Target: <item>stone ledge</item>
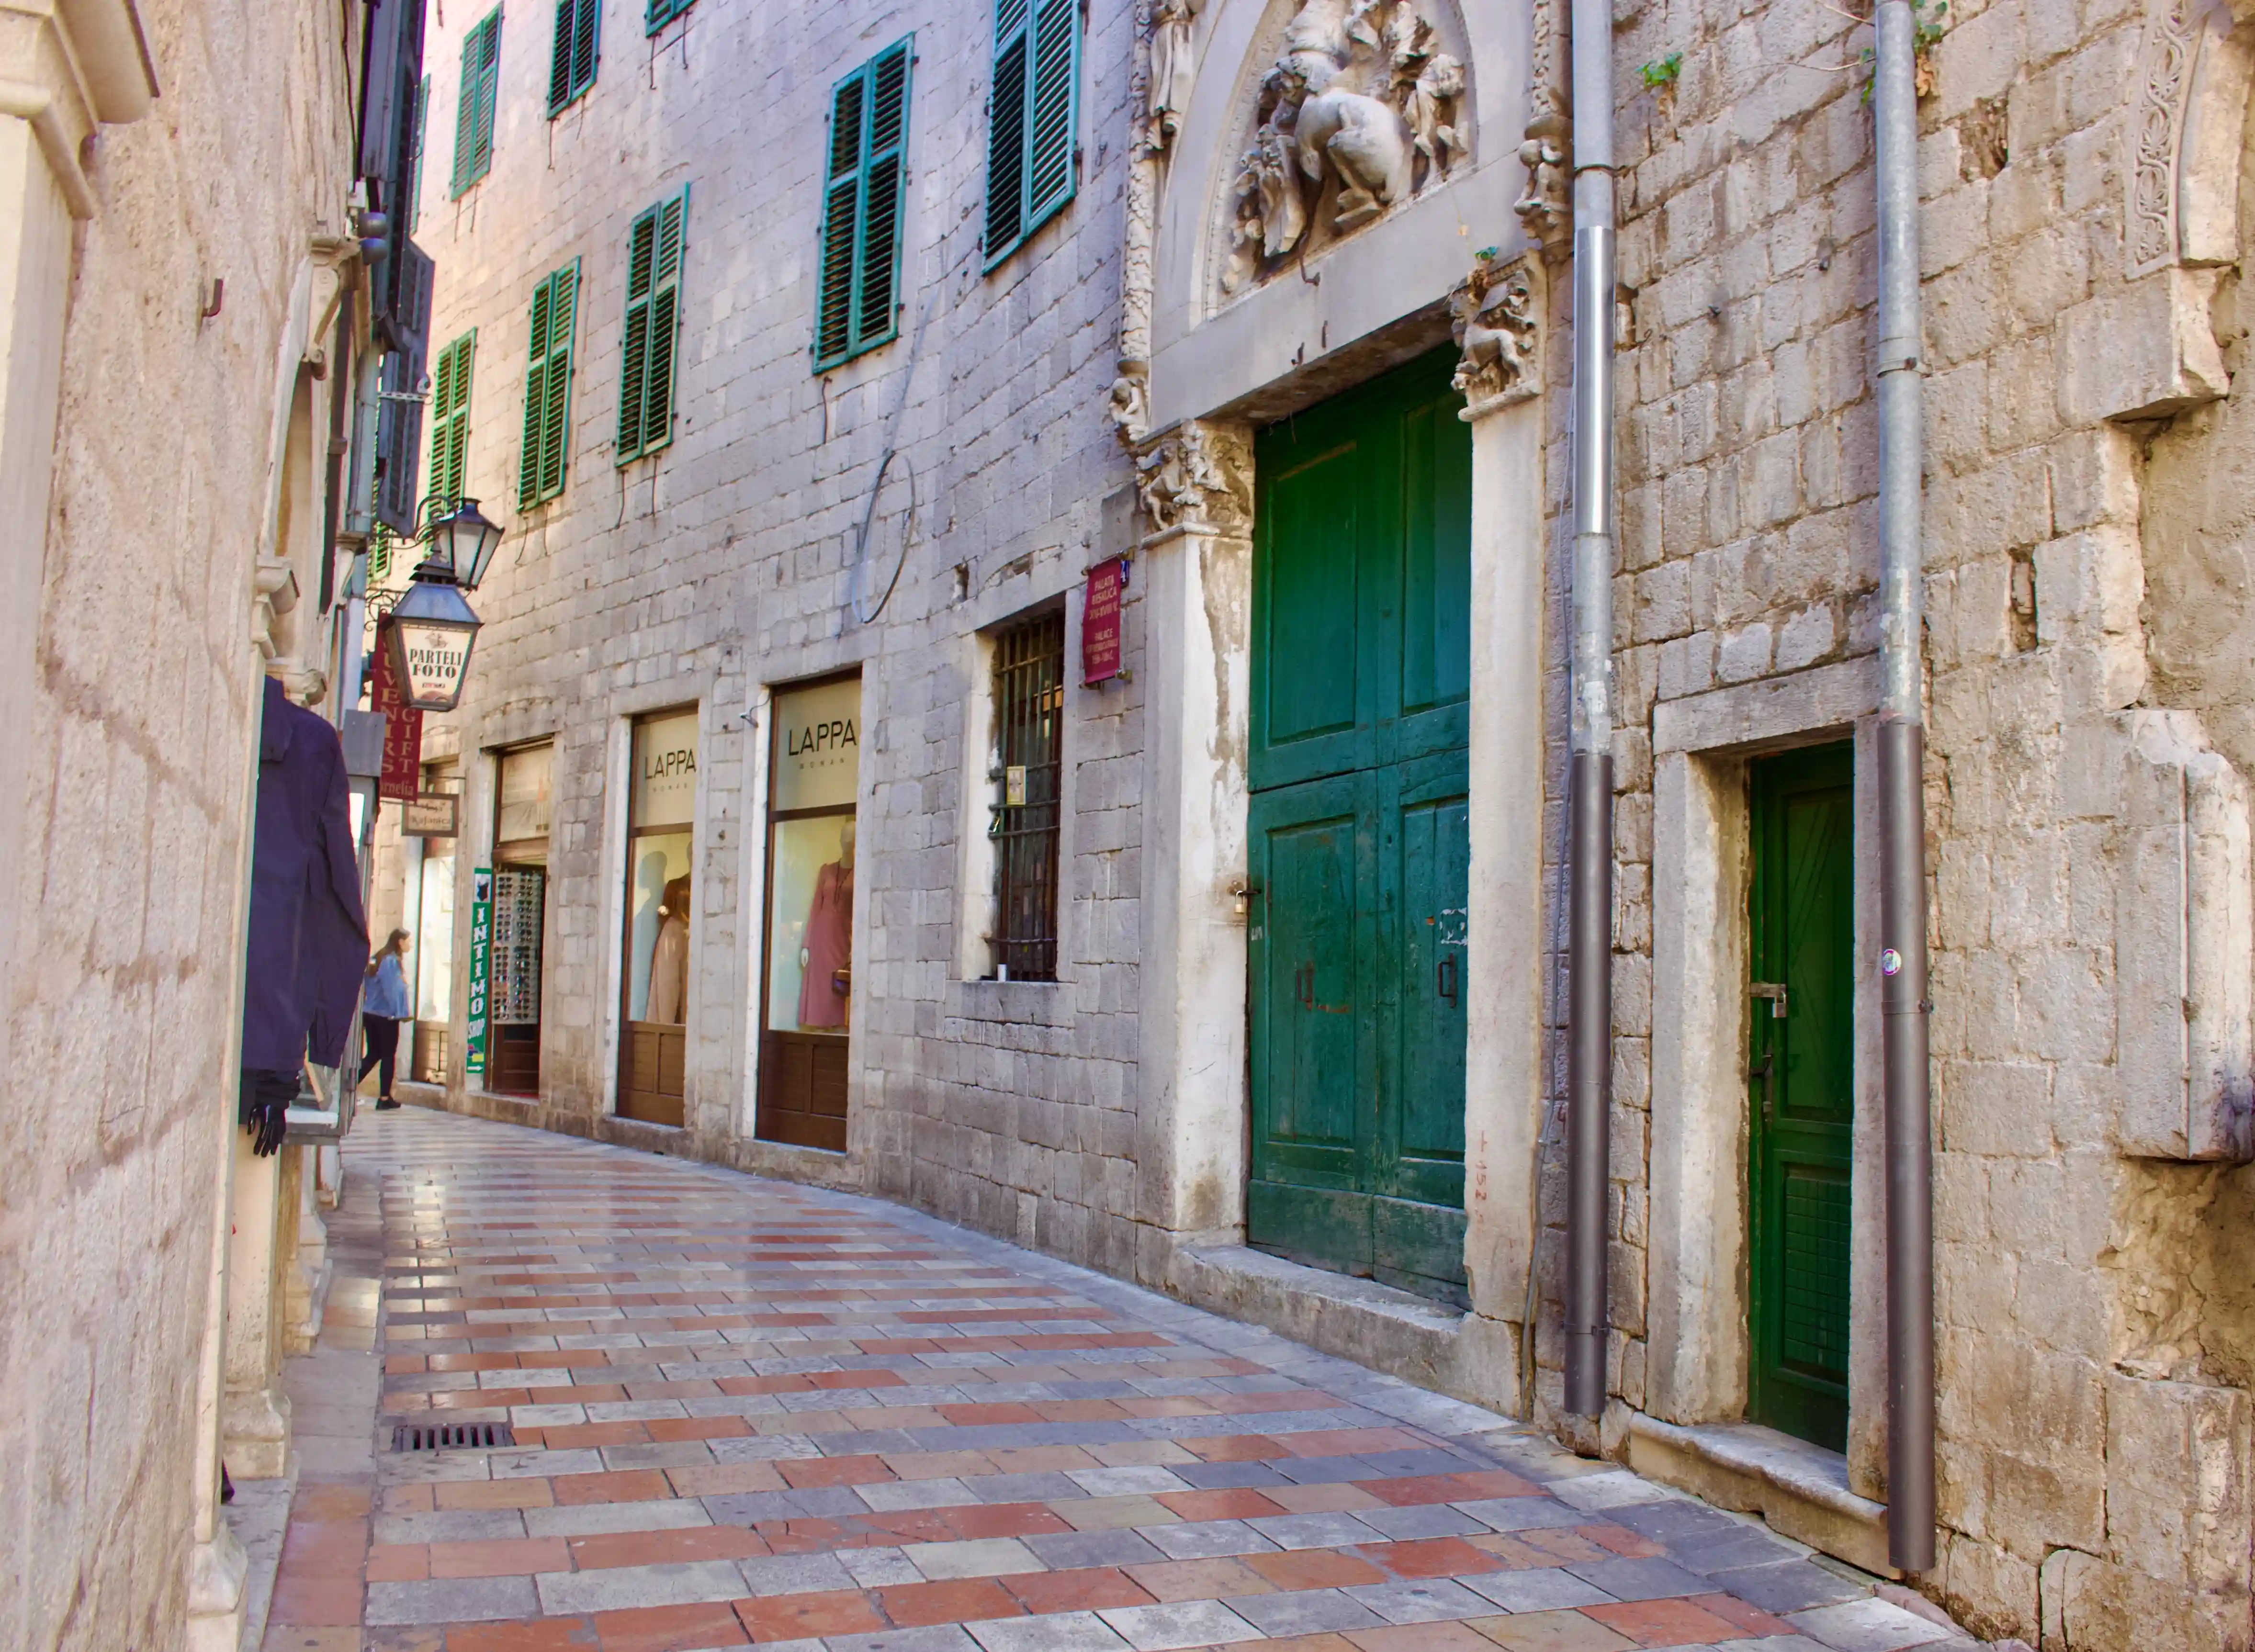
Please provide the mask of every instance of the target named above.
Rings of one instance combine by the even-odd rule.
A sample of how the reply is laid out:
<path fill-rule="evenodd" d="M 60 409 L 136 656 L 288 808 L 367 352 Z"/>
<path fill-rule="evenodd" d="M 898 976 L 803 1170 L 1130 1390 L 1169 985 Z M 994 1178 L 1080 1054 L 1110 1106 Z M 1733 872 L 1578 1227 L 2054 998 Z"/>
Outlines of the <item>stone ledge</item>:
<path fill-rule="evenodd" d="M 1418 1386 L 1509 1413 L 1517 1408 L 1517 1338 L 1514 1325 L 1457 1311 L 1393 1287 L 1298 1264 L 1242 1246 L 1182 1246 L 1175 1248 L 1162 1282 L 1167 1292 L 1211 1311 L 1265 1326 L 1291 1339 Z"/>
<path fill-rule="evenodd" d="M 1767 1428 L 1746 1423 L 1718 1423 L 1682 1426 L 1633 1412 L 1629 1419 L 1627 1466 L 1648 1479 L 1685 1490 L 1719 1508 L 1760 1514 L 1774 1530 L 1888 1579 L 1903 1575 L 1888 1564 L 1885 1507 L 1849 1489 L 1844 1457 Z"/>

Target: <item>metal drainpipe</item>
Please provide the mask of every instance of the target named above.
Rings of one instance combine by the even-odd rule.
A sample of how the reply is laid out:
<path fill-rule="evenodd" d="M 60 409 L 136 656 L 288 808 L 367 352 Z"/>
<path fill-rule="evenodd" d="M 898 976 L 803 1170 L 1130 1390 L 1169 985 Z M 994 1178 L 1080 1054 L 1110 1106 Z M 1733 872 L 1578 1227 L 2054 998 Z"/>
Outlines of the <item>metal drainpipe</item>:
<path fill-rule="evenodd" d="M 1569 875 L 1568 1210 L 1564 1409 L 1586 1417 L 1601 1415 L 1606 1398 L 1608 1153 L 1611 1036 L 1611 916 L 1612 901 L 1612 578 L 1613 567 L 1612 411 L 1615 193 L 1612 117 L 1611 0 L 1571 0 L 1571 74 L 1573 109 L 1574 332 L 1573 547 Z"/>
<path fill-rule="evenodd" d="M 1922 628 L 1921 323 L 1918 257 L 1914 14 L 1908 0 L 1880 0 L 1876 8 L 1874 106 L 1879 250 L 1877 404 L 1879 421 L 1882 685 L 1878 755 L 1882 874 L 1880 924 L 1886 1151 L 1890 1563 L 1906 1571 L 1930 1571 L 1935 1560 L 1935 1385 L 1933 1332 L 1932 1206 L 1922 796 Z"/>

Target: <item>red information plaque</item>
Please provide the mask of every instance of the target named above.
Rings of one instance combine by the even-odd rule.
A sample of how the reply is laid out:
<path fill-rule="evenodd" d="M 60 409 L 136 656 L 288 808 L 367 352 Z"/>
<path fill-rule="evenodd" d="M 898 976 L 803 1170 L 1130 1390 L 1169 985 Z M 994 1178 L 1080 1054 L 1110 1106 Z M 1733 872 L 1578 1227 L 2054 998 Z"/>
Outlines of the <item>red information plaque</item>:
<path fill-rule="evenodd" d="M 376 644 L 371 658 L 371 707 L 386 717 L 383 759 L 378 794 L 381 799 L 413 800 L 421 794 L 420 738 L 423 713 L 406 704 L 396 676 L 388 629 L 393 622 L 388 615 L 378 620 Z"/>
<path fill-rule="evenodd" d="M 1121 671 L 1121 593 L 1127 579 L 1126 559 L 1113 558 L 1097 565 L 1088 572 L 1082 628 L 1084 685 L 1092 685 L 1117 677 Z"/>

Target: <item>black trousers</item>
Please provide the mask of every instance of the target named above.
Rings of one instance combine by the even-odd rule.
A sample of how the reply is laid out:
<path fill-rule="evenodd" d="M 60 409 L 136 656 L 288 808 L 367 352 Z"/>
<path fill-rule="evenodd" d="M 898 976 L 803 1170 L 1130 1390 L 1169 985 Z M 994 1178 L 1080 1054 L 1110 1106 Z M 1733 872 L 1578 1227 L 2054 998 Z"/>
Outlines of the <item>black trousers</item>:
<path fill-rule="evenodd" d="M 387 1100 L 392 1093 L 400 1020 L 362 1013 L 362 1021 L 365 1052 L 356 1084 L 373 1068 L 379 1068 L 379 1096 Z"/>

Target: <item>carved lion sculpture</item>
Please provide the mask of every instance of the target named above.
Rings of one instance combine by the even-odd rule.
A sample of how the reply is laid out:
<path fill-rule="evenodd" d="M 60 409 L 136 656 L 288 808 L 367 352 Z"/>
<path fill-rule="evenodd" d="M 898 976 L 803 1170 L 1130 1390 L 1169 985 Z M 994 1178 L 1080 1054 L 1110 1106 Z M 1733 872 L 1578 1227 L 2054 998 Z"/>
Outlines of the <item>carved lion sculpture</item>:
<path fill-rule="evenodd" d="M 1454 379 L 1456 387 L 1479 401 L 1531 388 L 1535 364 L 1536 327 L 1530 280 L 1523 270 L 1514 270 L 1475 300 L 1469 292 L 1459 297 L 1457 331 L 1463 355 Z"/>
<path fill-rule="evenodd" d="M 1396 107 L 1375 96 L 1330 88 L 1309 97 L 1301 108 L 1294 137 L 1299 165 L 1307 178 L 1320 184 L 1326 155 L 1340 174 L 1342 188 L 1332 225 L 1342 233 L 1377 217 L 1386 207 L 1407 198 L 1412 188 L 1415 146 L 1408 125 Z"/>

